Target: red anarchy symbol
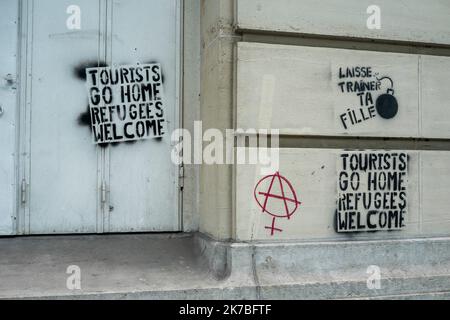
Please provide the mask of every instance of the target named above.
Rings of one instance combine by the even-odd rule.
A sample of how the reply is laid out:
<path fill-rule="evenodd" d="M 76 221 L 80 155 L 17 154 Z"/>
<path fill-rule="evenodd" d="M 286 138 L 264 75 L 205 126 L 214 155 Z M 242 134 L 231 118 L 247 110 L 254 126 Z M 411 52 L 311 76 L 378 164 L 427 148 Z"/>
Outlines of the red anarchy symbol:
<path fill-rule="evenodd" d="M 289 221 L 301 204 L 298 200 L 297 195 L 291 183 L 283 176 L 277 171 L 274 175 L 270 175 L 265 177 L 258 182 L 254 190 L 254 196 L 256 201 L 261 209 L 263 213 L 267 213 L 273 217 L 271 226 L 266 226 L 265 229 L 271 230 L 271 236 L 274 236 L 275 231 L 282 232 L 283 230 L 275 227 L 275 223 L 277 218 L 287 218 Z M 269 199 L 273 199 L 284 203 L 284 213 L 280 213 L 270 212 L 267 208 L 268 203 Z M 274 184 L 277 179 L 281 191 L 281 195 L 277 195 L 272 193 L 272 189 Z M 264 192 L 260 191 L 260 187 L 264 182 L 269 180 L 270 178 L 270 182 L 268 190 Z M 295 206 L 289 206 L 288 203 L 295 204 Z M 263 198 L 263 201 L 260 201 L 260 198 Z M 287 187 L 285 190 L 285 185 Z"/>

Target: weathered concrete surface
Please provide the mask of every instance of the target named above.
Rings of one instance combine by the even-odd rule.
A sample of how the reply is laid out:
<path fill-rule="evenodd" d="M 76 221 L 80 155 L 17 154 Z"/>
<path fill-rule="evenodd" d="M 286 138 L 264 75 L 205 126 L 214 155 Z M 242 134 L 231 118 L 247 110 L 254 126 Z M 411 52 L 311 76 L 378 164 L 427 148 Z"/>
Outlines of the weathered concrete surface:
<path fill-rule="evenodd" d="M 274 243 L 237 243 L 215 242 L 199 235 L 184 234 L 168 235 L 141 235 L 80 236 L 13 238 L 0 238 L 0 298 L 55 299 L 365 299 L 369 298 L 386 299 L 450 299 L 450 238 L 406 240 L 304 243 L 292 242 Z M 81 269 L 81 291 L 69 291 L 66 286 L 67 277 L 66 270 L 69 265 L 78 265 Z M 366 273 L 368 265 L 378 265 L 381 269 L 381 290 L 368 290 L 366 283 L 368 277 Z"/>
<path fill-rule="evenodd" d="M 448 177 L 450 173 L 450 151 L 427 151 L 405 150 L 409 158 L 408 167 L 407 194 L 408 202 L 404 228 L 397 232 L 387 231 L 351 233 L 335 233 L 335 214 L 338 196 L 337 185 L 339 179 L 337 166 L 339 154 L 346 153 L 345 149 L 339 150 L 334 149 L 294 148 L 281 148 L 279 152 L 279 166 L 283 175 L 290 180 L 302 204 L 290 219 L 276 219 L 276 226 L 284 232 L 279 232 L 275 239 L 264 227 L 271 224 L 272 218 L 269 214 L 264 214 L 254 199 L 254 190 L 259 180 L 265 176 L 261 171 L 261 165 L 237 165 L 236 170 L 236 239 L 243 241 L 264 240 L 305 240 L 322 241 L 375 240 L 424 237 L 438 237 L 447 236 L 450 232 L 450 221 L 448 213 L 450 202 L 448 195 L 450 188 Z M 283 201 L 279 203 L 271 203 L 271 210 L 282 210 L 277 212 L 284 213 Z M 273 192 L 277 194 L 281 191 L 275 188 Z"/>
<path fill-rule="evenodd" d="M 450 135 L 450 121 L 441 115 L 449 108 L 450 94 L 444 87 L 449 78 L 450 58 L 432 56 L 358 50 L 348 50 L 302 46 L 292 46 L 243 42 L 237 43 L 236 118 L 238 128 L 279 129 L 281 134 L 296 135 L 403 137 L 448 139 Z M 340 77 L 338 69 L 357 65 L 370 66 L 375 76 L 371 79 L 377 79 L 387 75 L 395 82 L 395 94 L 400 106 L 398 116 L 388 121 L 378 116 L 353 126 L 344 127 L 339 116 L 349 108 L 352 109 L 360 103 L 353 93 L 343 93 L 337 84 L 346 80 Z M 380 94 L 386 93 L 386 87 L 382 80 L 379 90 L 372 91 L 375 101 Z"/>
<path fill-rule="evenodd" d="M 284 33 L 295 35 L 328 36 L 389 41 L 400 41 L 417 43 L 444 44 L 450 44 L 449 22 L 448 17 L 450 7 L 447 0 L 433 0 L 425 2 L 419 0 L 399 1 L 379 0 L 375 2 L 368 0 L 323 0 L 319 2 L 312 0 L 283 0 L 279 1 L 263 0 L 236 0 L 236 28 L 242 31 Z M 369 29 L 366 22 L 373 14 L 373 9 L 367 10 L 373 5 L 377 5 L 380 11 L 381 21 L 380 29 Z"/>
<path fill-rule="evenodd" d="M 195 249 L 192 235 L 181 234 L 167 235 L 140 235 L 70 236 L 52 237 L 0 238 L 0 298 L 66 298 L 123 299 L 132 298 L 153 299 L 176 298 L 184 299 L 191 298 L 220 298 L 224 297 L 241 298 L 238 292 L 222 290 L 224 281 L 219 281 L 198 258 Z M 67 289 L 66 282 L 69 276 L 66 272 L 69 265 L 78 265 L 81 270 L 81 291 L 72 291 Z M 247 293 L 243 297 L 247 297 L 251 295 Z"/>
<path fill-rule="evenodd" d="M 241 38 L 234 33 L 232 26 L 233 22 L 233 2 L 229 0 L 201 0 L 201 7 L 201 100 L 200 117 L 204 131 L 213 128 L 225 133 L 225 129 L 234 128 L 233 89 L 234 57 L 233 59 L 234 44 Z M 209 235 L 214 238 L 224 240 L 232 237 L 232 218 L 230 214 L 232 210 L 232 190 L 233 186 L 232 171 L 232 166 L 214 165 L 201 165 L 200 170 L 199 201 L 199 231 Z M 214 192 L 209 192 L 214 185 Z"/>

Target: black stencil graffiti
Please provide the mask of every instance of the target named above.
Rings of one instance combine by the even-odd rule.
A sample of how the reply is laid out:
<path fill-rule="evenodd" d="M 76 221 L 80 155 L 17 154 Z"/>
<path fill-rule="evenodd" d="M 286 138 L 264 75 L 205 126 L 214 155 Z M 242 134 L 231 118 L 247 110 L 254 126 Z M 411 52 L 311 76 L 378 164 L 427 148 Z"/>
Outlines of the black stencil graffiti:
<path fill-rule="evenodd" d="M 397 100 L 394 96 L 394 84 L 392 79 L 388 77 L 383 77 L 379 78 L 377 73 L 374 73 L 372 67 L 368 66 L 357 66 L 353 67 L 339 68 L 338 73 L 338 84 L 339 92 L 352 94 L 359 98 L 359 107 L 348 107 L 347 110 L 339 115 L 340 120 L 345 130 L 347 130 L 351 127 L 375 118 L 377 115 L 384 119 L 393 119 L 397 114 L 399 109 Z M 390 80 L 390 88 L 375 100 L 373 95 L 380 91 L 385 80 Z"/>
<path fill-rule="evenodd" d="M 391 230 L 400 230 L 404 228 L 407 210 L 407 179 L 408 157 L 407 153 L 387 152 L 349 152 L 340 154 L 337 167 L 338 179 L 337 184 L 338 194 L 336 216 L 336 231 L 342 233 L 353 232 Z"/>
<path fill-rule="evenodd" d="M 89 105 L 88 105 L 85 112 L 81 113 L 78 118 L 77 121 L 80 126 L 85 126 L 91 130 L 91 115 Z M 138 141 L 133 140 L 131 141 L 118 142 L 108 143 L 99 143 L 98 146 L 102 148 L 106 148 L 109 146 L 115 147 L 120 145 L 121 143 L 130 144 L 134 144 Z"/>
<path fill-rule="evenodd" d="M 166 125 L 164 97 L 161 78 L 161 64 L 145 64 L 143 65 L 123 65 L 119 66 L 87 69 L 87 89 L 91 114 L 94 143 L 118 142 L 147 139 L 165 136 Z"/>
<path fill-rule="evenodd" d="M 398 111 L 398 104 L 397 100 L 394 96 L 394 84 L 391 78 L 387 77 L 377 79 L 378 81 L 389 80 L 392 86 L 387 90 L 387 93 L 382 95 L 377 98 L 376 104 L 376 108 L 378 113 L 382 118 L 387 119 L 392 119 L 397 115 Z"/>
<path fill-rule="evenodd" d="M 103 61 L 93 60 L 87 60 L 74 67 L 73 70 L 74 77 L 84 82 L 86 81 L 87 77 L 86 73 L 86 69 L 95 68 L 108 67 L 109 65 Z M 85 127 L 92 131 L 91 125 L 92 123 L 90 108 L 88 102 L 85 111 L 80 114 L 77 119 L 78 125 Z M 114 142 L 98 143 L 97 145 L 102 148 L 106 148 L 109 146 L 115 147 L 123 144 L 127 144 L 131 145 L 139 142 L 135 140 L 128 140 L 130 141 Z M 154 64 L 158 62 L 154 60 L 148 60 L 150 61 L 145 61 L 141 64 Z M 165 75 L 161 70 L 161 77 L 162 83 L 164 86 L 165 79 Z M 162 141 L 162 137 L 157 137 L 153 139 L 158 142 Z"/>

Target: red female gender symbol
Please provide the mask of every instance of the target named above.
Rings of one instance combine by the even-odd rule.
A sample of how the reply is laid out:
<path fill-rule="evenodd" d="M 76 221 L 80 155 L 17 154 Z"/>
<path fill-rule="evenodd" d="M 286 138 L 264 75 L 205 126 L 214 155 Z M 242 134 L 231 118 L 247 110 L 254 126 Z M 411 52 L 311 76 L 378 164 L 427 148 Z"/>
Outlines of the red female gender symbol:
<path fill-rule="evenodd" d="M 261 209 L 263 213 L 267 213 L 273 217 L 271 226 L 266 226 L 265 229 L 271 230 L 271 235 L 274 235 L 275 231 L 282 232 L 282 230 L 275 227 L 276 218 L 286 218 L 289 220 L 291 217 L 297 210 L 302 203 L 298 201 L 296 193 L 291 183 L 283 176 L 277 171 L 274 175 L 270 175 L 265 177 L 258 182 L 254 190 L 254 196 L 256 201 Z M 272 212 L 267 209 L 269 199 L 275 199 L 278 201 L 284 201 L 284 213 Z M 278 181 L 281 191 L 281 195 L 277 195 L 272 193 L 272 189 L 276 179 Z M 271 179 L 268 190 L 264 192 L 260 190 L 260 186 L 267 180 Z M 294 208 L 291 204 L 291 209 L 287 203 L 293 203 L 295 204 Z M 260 197 L 264 199 L 263 201 L 260 201 Z M 285 184 L 287 188 L 285 193 Z"/>

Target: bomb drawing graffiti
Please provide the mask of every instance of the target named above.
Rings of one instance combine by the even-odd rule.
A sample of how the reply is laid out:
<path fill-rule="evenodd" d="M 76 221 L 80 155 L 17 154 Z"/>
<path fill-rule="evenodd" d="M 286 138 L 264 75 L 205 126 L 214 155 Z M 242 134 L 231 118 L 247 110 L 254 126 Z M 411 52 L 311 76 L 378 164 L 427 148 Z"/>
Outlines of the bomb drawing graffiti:
<path fill-rule="evenodd" d="M 378 78 L 376 79 L 380 82 L 384 80 L 389 80 L 391 85 L 387 92 L 378 97 L 376 103 L 376 109 L 381 118 L 388 119 L 392 119 L 397 115 L 398 111 L 398 104 L 397 100 L 394 95 L 394 84 L 391 78 L 387 77 Z"/>
<path fill-rule="evenodd" d="M 265 226 L 265 229 L 270 230 L 270 235 L 274 236 L 275 232 L 282 232 L 283 230 L 275 226 L 277 217 L 279 219 L 290 219 L 296 212 L 302 203 L 298 200 L 296 192 L 290 181 L 278 172 L 274 173 L 276 174 L 266 176 L 259 181 L 254 190 L 254 197 L 259 207 L 262 211 L 262 213 L 266 213 L 272 217 L 272 222 L 270 226 Z"/>

